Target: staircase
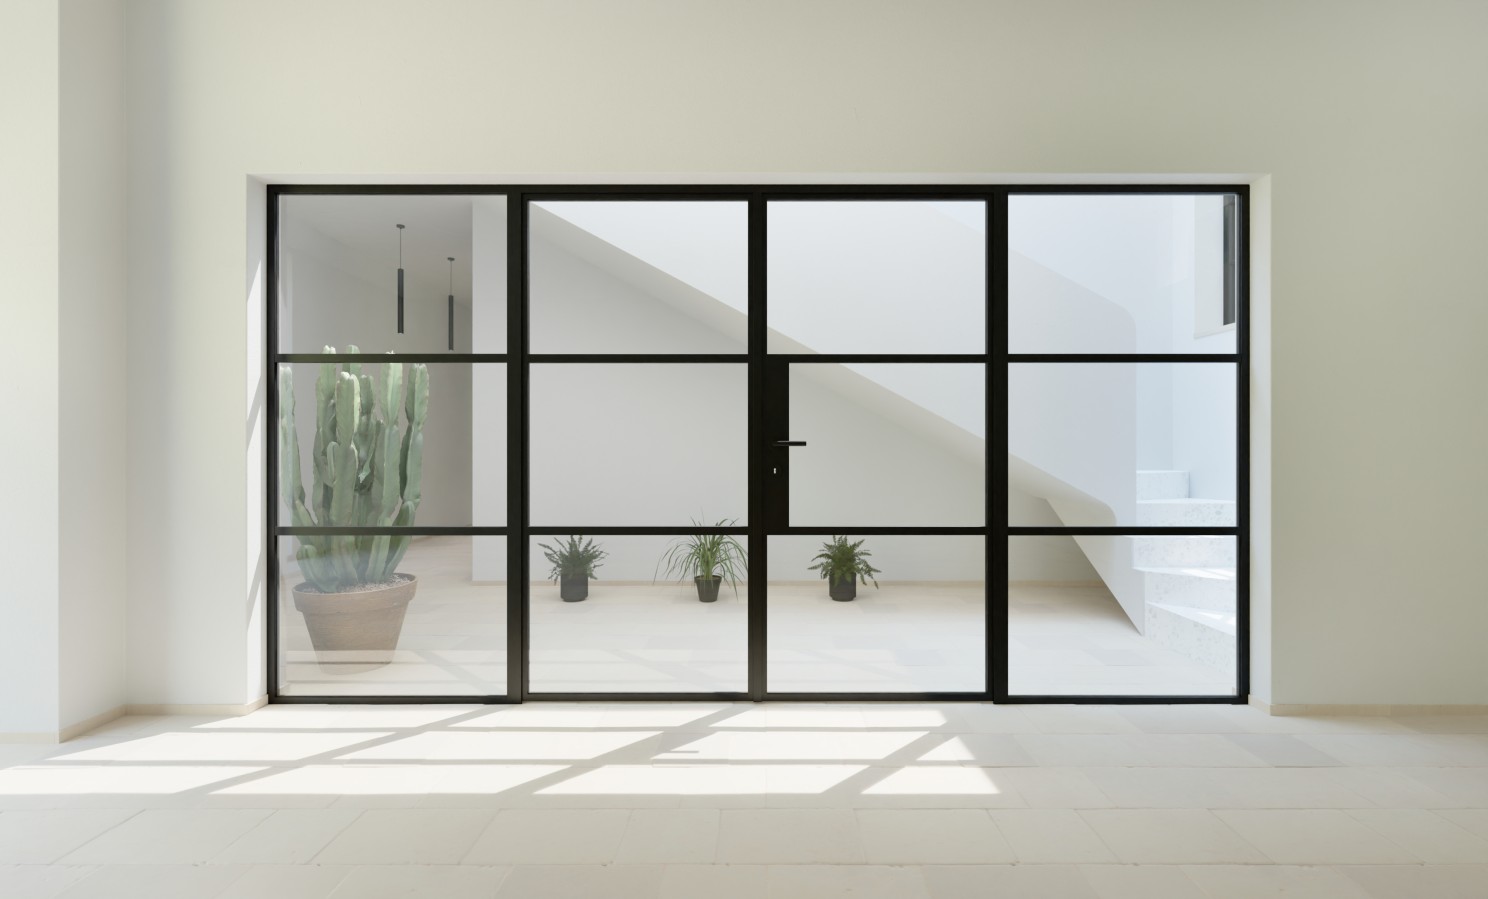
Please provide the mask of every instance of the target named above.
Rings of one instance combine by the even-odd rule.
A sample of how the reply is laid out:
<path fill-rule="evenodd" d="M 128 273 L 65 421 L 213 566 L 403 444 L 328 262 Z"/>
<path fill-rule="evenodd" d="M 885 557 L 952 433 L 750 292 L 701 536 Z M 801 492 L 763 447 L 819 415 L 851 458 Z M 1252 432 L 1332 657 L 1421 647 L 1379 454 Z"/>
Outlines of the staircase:
<path fill-rule="evenodd" d="M 1132 566 L 1142 576 L 1145 611 L 1144 632 L 1149 639 L 1199 662 L 1223 669 L 1233 667 L 1236 630 L 1236 541 L 1229 537 L 1189 536 L 1142 536 L 1125 538 L 1130 542 Z M 1236 520 L 1236 502 L 1190 497 L 1188 471 L 1137 471 L 1137 523 L 1143 526 L 1170 527 L 1199 527 L 1232 526 Z"/>

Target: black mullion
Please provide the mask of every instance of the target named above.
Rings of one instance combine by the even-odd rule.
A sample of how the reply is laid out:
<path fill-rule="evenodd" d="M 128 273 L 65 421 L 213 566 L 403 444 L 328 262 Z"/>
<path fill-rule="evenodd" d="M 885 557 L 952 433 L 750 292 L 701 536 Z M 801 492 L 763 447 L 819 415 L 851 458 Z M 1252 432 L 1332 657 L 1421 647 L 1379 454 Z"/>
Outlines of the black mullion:
<path fill-rule="evenodd" d="M 784 536 L 791 535 L 821 535 L 825 536 L 847 534 L 869 536 L 879 535 L 924 536 L 977 536 L 989 534 L 989 528 L 985 526 L 871 526 L 851 525 L 835 527 L 820 525 L 772 527 L 769 531 L 774 535 Z"/>
<path fill-rule="evenodd" d="M 1111 363 L 1122 364 L 1155 363 L 1237 363 L 1240 355 L 1235 353 L 1215 354 L 1156 354 L 1152 353 L 1100 354 L 1054 354 L 1008 354 L 1006 358 L 1008 363 L 1019 364 Z"/>
<path fill-rule="evenodd" d="M 1054 704 L 1137 705 L 1200 704 L 1245 704 L 1246 700 L 1233 694 L 1036 694 L 1013 694 L 999 701 L 1010 704 Z"/>
<path fill-rule="evenodd" d="M 768 358 L 773 362 L 788 364 L 841 364 L 864 363 L 949 363 L 986 364 L 987 354 L 880 353 L 849 353 L 793 354 L 771 353 Z"/>
<path fill-rule="evenodd" d="M 502 353 L 353 353 L 281 353 L 274 358 L 281 363 L 355 363 L 374 364 L 390 362 L 467 364 L 496 363 L 506 363 L 509 359 L 508 354 Z"/>
<path fill-rule="evenodd" d="M 1240 528 L 1236 526 L 1210 527 L 1097 526 L 1064 526 L 1044 527 L 1010 526 L 1006 528 L 1007 536 L 1212 536 L 1239 536 Z"/>
<path fill-rule="evenodd" d="M 1022 195 L 1221 194 L 1232 193 L 1247 198 L 1248 184 L 1021 184 L 1017 185 L 978 183 L 950 184 L 734 184 L 387 184 L 329 183 L 325 184 L 277 184 L 268 186 L 286 195 L 480 195 L 523 194 L 530 198 L 558 201 L 591 198 L 614 199 L 695 199 L 745 201 L 756 196 L 771 200 L 813 199 L 818 200 L 986 200 L 1000 193 Z"/>
<path fill-rule="evenodd" d="M 266 695 L 270 702 L 279 700 L 278 581 L 278 438 L 278 373 L 275 361 L 278 348 L 277 330 L 278 326 L 277 303 L 279 185 L 268 185 L 266 195 L 265 327 L 266 331 L 265 412 L 266 435 L 274 435 L 266 439 L 267 455 L 265 469 L 267 497 L 265 528 L 267 556 L 266 565 Z"/>
<path fill-rule="evenodd" d="M 480 526 L 448 526 L 415 525 L 409 526 L 283 526 L 276 528 L 277 536 L 375 536 L 392 535 L 415 536 L 498 536 L 507 534 L 511 529 L 505 526 L 484 527 Z"/>
<path fill-rule="evenodd" d="M 592 535 L 597 536 L 682 536 L 696 534 L 708 534 L 747 535 L 751 529 L 747 526 L 737 526 L 727 527 L 680 525 L 656 526 L 583 526 L 533 525 L 526 529 L 525 534 L 536 536 Z"/>
<path fill-rule="evenodd" d="M 677 364 L 747 364 L 751 358 L 749 354 L 671 354 L 617 353 L 611 354 L 588 353 L 584 354 L 533 354 L 528 358 L 529 362 L 539 364 L 652 364 L 656 363 Z"/>
<path fill-rule="evenodd" d="M 1237 640 L 1236 692 L 1242 700 L 1247 700 L 1251 691 L 1250 678 L 1250 527 L 1251 523 L 1250 390 L 1249 217 L 1249 196 L 1247 189 L 1237 193 L 1237 230 L 1239 257 L 1235 265 L 1237 270 L 1236 315 L 1238 361 L 1236 373 L 1237 391 L 1237 537 L 1236 606 Z"/>
<path fill-rule="evenodd" d="M 507 644 L 507 695 L 518 703 L 525 700 L 528 686 L 527 673 L 527 603 L 528 599 L 527 546 L 528 439 L 527 426 L 528 372 L 526 222 L 526 203 L 523 193 L 508 194 L 506 207 L 507 247 L 507 342 L 514 359 L 508 370 L 507 389 L 507 521 L 511 530 L 508 535 Z"/>
<path fill-rule="evenodd" d="M 989 526 L 984 551 L 986 566 L 984 605 L 987 617 L 985 645 L 987 689 L 994 702 L 1006 702 L 1009 676 L 1008 637 L 1010 611 L 1006 584 L 1009 561 L 1005 534 L 1008 528 L 1008 488 L 1006 475 L 994 476 L 992 461 L 993 455 L 988 445 L 985 455 L 988 505 L 997 509 L 1002 528 L 995 538 Z M 987 312 L 987 353 L 996 363 L 987 363 L 985 429 L 990 435 L 990 424 L 1000 416 L 1004 424 L 1005 444 L 1008 417 L 1007 404 L 1008 257 L 1009 249 L 1008 218 L 1008 194 L 1004 192 L 987 204 L 987 282 L 990 303 Z M 1001 601 L 994 605 L 991 599 L 994 583 Z M 985 512 L 990 526 L 991 508 Z M 994 581 L 994 570 L 1000 579 Z"/>
<path fill-rule="evenodd" d="M 759 702 L 767 693 L 768 635 L 767 584 L 768 538 L 767 519 L 771 505 L 771 485 L 763 473 L 770 462 L 771 448 L 767 448 L 767 368 L 767 203 L 761 196 L 750 198 L 748 209 L 748 350 L 749 366 L 748 423 L 749 493 L 747 550 L 749 554 L 747 593 L 747 697 Z"/>

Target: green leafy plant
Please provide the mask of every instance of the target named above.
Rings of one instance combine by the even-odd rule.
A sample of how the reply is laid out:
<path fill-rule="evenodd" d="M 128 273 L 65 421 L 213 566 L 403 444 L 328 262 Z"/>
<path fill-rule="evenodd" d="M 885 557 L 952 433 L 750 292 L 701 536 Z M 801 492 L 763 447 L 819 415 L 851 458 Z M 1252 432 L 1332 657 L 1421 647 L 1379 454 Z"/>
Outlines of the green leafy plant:
<path fill-rule="evenodd" d="M 862 548 L 864 540 L 853 542 L 842 536 L 834 536 L 831 540 L 822 544 L 821 551 L 812 559 L 817 563 L 809 566 L 809 570 L 817 570 L 822 578 L 834 582 L 851 582 L 856 579 L 865 585 L 871 581 L 877 589 L 877 583 L 873 576 L 880 572 L 867 561 L 872 552 Z"/>
<path fill-rule="evenodd" d="M 278 368 L 280 489 L 294 527 L 383 527 L 412 525 L 421 497 L 423 430 L 428 411 L 429 377 L 426 364 L 412 364 L 405 384 L 403 362 L 382 363 L 379 378 L 375 380 L 359 363 L 321 363 L 316 384 L 316 431 L 311 456 L 313 479 L 308 498 L 302 483 L 300 449 L 296 428 L 293 371 L 287 363 Z M 297 559 L 308 584 L 321 593 L 337 593 L 391 581 L 410 543 L 407 535 L 349 536 L 300 535 Z M 359 353 L 356 346 L 348 346 L 346 353 Z M 325 347 L 325 354 L 335 354 L 335 348 Z"/>
<path fill-rule="evenodd" d="M 591 539 L 587 539 L 579 535 L 556 541 L 554 545 L 538 543 L 551 567 L 549 579 L 556 582 L 563 578 L 596 578 L 595 571 L 608 553 Z"/>
<path fill-rule="evenodd" d="M 747 572 L 747 553 L 743 545 L 732 535 L 703 533 L 699 532 L 676 538 L 671 542 L 658 564 L 658 569 L 664 568 L 668 578 L 675 577 L 681 582 L 690 577 L 700 577 L 706 580 L 725 577 L 737 594 L 737 582 Z M 714 527 L 722 528 L 735 526 L 735 519 L 719 520 Z M 706 526 L 694 519 L 693 526 L 701 528 Z"/>

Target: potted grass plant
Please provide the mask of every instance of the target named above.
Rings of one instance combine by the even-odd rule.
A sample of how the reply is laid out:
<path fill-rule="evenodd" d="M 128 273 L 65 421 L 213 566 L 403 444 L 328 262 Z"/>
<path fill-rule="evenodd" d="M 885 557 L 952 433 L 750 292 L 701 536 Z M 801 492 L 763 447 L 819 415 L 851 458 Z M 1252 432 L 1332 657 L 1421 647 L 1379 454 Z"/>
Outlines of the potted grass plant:
<path fill-rule="evenodd" d="M 560 598 L 566 602 L 577 602 L 585 600 L 588 595 L 588 580 L 597 577 L 594 573 L 608 553 L 591 539 L 572 535 L 563 540 L 555 541 L 554 545 L 538 543 L 551 567 L 548 578 L 559 584 Z"/>
<path fill-rule="evenodd" d="M 732 535 L 698 531 L 675 539 L 669 545 L 658 564 L 658 569 L 664 568 L 668 578 L 675 577 L 681 582 L 691 575 L 700 601 L 707 603 L 716 602 L 722 582 L 726 578 L 737 595 L 737 582 L 747 572 L 747 553 L 742 544 Z M 719 520 L 713 527 L 722 528 L 735 526 L 735 520 Z M 693 520 L 694 527 L 703 528 L 703 523 Z"/>
<path fill-rule="evenodd" d="M 301 479 L 301 453 L 296 427 L 293 370 L 288 364 L 278 368 L 280 489 L 293 526 L 327 528 L 406 527 L 412 525 L 421 499 L 423 432 L 428 410 L 429 376 L 426 365 L 412 364 L 405 384 L 405 364 L 388 360 L 375 378 L 356 362 L 321 364 L 316 385 L 316 428 L 311 454 L 312 481 L 308 497 Z M 319 662 L 385 665 L 393 659 L 408 605 L 417 590 L 417 577 L 397 570 L 410 544 L 408 534 L 344 535 L 303 534 L 298 537 L 297 564 L 304 581 L 292 589 L 296 609 L 302 613 Z M 346 353 L 359 353 L 356 346 L 348 346 Z"/>
<path fill-rule="evenodd" d="M 845 536 L 834 536 L 831 540 L 823 544 L 820 552 L 812 559 L 816 564 L 808 566 L 809 570 L 815 570 L 828 582 L 830 598 L 843 602 L 855 600 L 856 588 L 859 581 L 866 585 L 870 580 L 877 589 L 877 583 L 873 576 L 880 572 L 867 561 L 872 552 L 863 548 L 864 540 L 849 542 Z"/>

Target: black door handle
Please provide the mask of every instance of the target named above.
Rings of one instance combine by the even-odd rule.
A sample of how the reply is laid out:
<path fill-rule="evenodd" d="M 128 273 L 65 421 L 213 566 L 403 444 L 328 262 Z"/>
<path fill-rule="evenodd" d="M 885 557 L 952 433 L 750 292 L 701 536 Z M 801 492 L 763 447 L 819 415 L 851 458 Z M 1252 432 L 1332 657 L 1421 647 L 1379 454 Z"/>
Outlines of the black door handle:
<path fill-rule="evenodd" d="M 776 440 L 773 445 L 777 447 L 803 447 L 807 445 L 807 441 Z"/>

